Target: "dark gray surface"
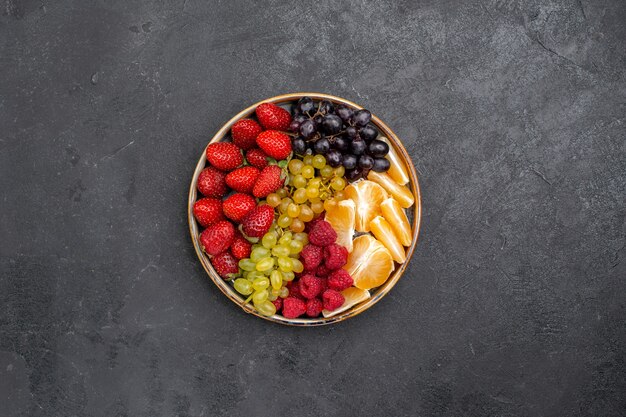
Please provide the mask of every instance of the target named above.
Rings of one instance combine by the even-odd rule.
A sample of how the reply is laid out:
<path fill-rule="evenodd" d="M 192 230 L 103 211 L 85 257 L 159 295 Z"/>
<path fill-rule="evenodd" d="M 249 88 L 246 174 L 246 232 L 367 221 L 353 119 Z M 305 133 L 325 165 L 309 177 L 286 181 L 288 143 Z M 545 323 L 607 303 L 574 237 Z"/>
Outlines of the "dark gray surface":
<path fill-rule="evenodd" d="M 288 2 L 125 1 L 39 1 L 3 0 L 0 21 L 0 416 L 358 416 L 626 416 L 626 260 L 625 238 L 626 150 L 626 6 L 622 0 L 519 2 L 514 0 L 380 3 L 319 1 L 296 7 Z M 239 110 L 260 99 L 285 92 L 306 90 L 328 92 L 351 99 L 371 109 L 401 135 L 419 170 L 425 205 L 421 240 L 404 278 L 384 301 L 358 317 L 332 327 L 301 329 L 270 324 L 245 314 L 218 292 L 197 262 L 188 234 L 185 215 L 188 184 L 196 161 L 211 134 Z"/>

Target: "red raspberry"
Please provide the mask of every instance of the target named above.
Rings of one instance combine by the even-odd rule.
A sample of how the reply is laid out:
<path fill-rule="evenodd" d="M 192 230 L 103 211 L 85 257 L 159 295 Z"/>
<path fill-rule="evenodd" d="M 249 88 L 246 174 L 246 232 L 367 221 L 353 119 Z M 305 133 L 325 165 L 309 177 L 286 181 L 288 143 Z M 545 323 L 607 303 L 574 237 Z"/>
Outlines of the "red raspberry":
<path fill-rule="evenodd" d="M 322 295 L 324 309 L 331 311 L 333 311 L 342 306 L 345 300 L 344 296 L 339 292 L 332 289 L 327 289 Z"/>
<path fill-rule="evenodd" d="M 319 221 L 312 227 L 309 236 L 309 241 L 313 244 L 320 246 L 327 246 L 335 242 L 337 237 L 337 233 L 335 231 L 329 223 L 325 221 Z"/>
<path fill-rule="evenodd" d="M 335 243 L 334 243 L 324 248 L 325 266 L 330 270 L 334 270 L 340 268 L 345 265 L 347 261 L 348 253 L 347 249 Z"/>
<path fill-rule="evenodd" d="M 304 271 L 314 271 L 320 264 L 322 260 L 322 248 L 311 244 L 307 244 L 300 253 L 300 259 L 304 266 Z"/>
<path fill-rule="evenodd" d="M 320 264 L 317 268 L 315 274 L 316 276 L 325 278 L 329 275 L 331 271 L 323 264 Z"/>
<path fill-rule="evenodd" d="M 322 278 L 321 281 L 321 289 L 320 294 L 323 294 L 328 288 L 328 279 L 324 278 Z"/>
<path fill-rule="evenodd" d="M 283 309 L 282 313 L 285 318 L 296 318 L 300 316 L 306 312 L 306 306 L 305 302 L 300 299 L 293 297 L 288 297 L 283 300 Z"/>
<path fill-rule="evenodd" d="M 323 305 L 322 301 L 318 298 L 315 298 L 307 300 L 306 305 L 306 315 L 313 318 L 319 316 L 323 309 Z"/>
<path fill-rule="evenodd" d="M 353 279 L 347 271 L 343 269 L 339 269 L 332 272 L 328 278 L 327 283 L 329 288 L 337 291 L 341 291 L 350 287 L 353 285 Z"/>
<path fill-rule="evenodd" d="M 312 275 L 308 274 L 301 277 L 299 281 L 299 291 L 304 297 L 308 299 L 312 299 L 316 297 L 320 293 L 322 284 L 321 283 L 321 279 Z"/>
<path fill-rule="evenodd" d="M 231 251 L 234 257 L 238 259 L 249 258 L 251 251 L 251 243 L 247 240 L 245 238 L 239 231 L 236 231 L 235 238 L 231 246 Z"/>
<path fill-rule="evenodd" d="M 295 283 L 293 282 L 295 281 L 292 281 L 288 282 L 286 286 L 287 286 L 289 293 L 289 297 L 299 298 L 300 299 L 304 299 L 304 298 L 300 292 L 299 288 L 299 284 Z"/>
<path fill-rule="evenodd" d="M 321 221 L 324 220 L 325 216 L 325 212 L 323 212 L 317 217 L 316 217 L 311 221 L 305 224 L 305 232 L 309 233 L 316 224 Z"/>
<path fill-rule="evenodd" d="M 281 309 L 283 304 L 283 300 L 279 297 L 280 298 L 277 298 L 273 301 L 271 301 L 274 305 L 276 307 L 276 311 L 279 312 Z"/>

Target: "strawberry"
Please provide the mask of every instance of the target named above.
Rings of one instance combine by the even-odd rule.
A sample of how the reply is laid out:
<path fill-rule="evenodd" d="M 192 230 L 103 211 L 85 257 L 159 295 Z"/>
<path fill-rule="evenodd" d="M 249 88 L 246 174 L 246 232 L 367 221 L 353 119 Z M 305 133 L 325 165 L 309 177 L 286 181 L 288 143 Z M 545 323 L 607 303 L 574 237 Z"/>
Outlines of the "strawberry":
<path fill-rule="evenodd" d="M 251 253 L 251 243 L 247 240 L 245 238 L 241 233 L 242 232 L 237 231 L 233 242 L 230 248 L 232 253 L 235 258 L 239 259 L 248 258 Z"/>
<path fill-rule="evenodd" d="M 235 144 L 227 142 L 210 143 L 206 149 L 206 156 L 211 165 L 220 170 L 225 171 L 230 171 L 238 167 L 243 164 L 243 157 L 239 148 Z"/>
<path fill-rule="evenodd" d="M 268 231 L 271 226 L 274 219 L 274 210 L 270 205 L 264 204 L 256 207 L 248 213 L 248 215 L 242 220 L 242 231 L 249 237 L 255 237 L 260 238 Z"/>
<path fill-rule="evenodd" d="M 211 263 L 213 267 L 220 276 L 225 279 L 231 279 L 235 277 L 239 272 L 238 264 L 236 258 L 232 255 L 230 251 L 224 251 L 211 259 Z"/>
<path fill-rule="evenodd" d="M 234 226 L 229 221 L 223 220 L 215 223 L 203 231 L 200 236 L 200 242 L 204 250 L 207 254 L 215 256 L 229 248 L 233 241 L 234 240 L 235 232 Z"/>
<path fill-rule="evenodd" d="M 269 156 L 279 160 L 286 159 L 290 154 L 292 150 L 290 137 L 282 132 L 275 130 L 268 130 L 263 132 L 262 132 L 257 136 L 256 141 L 257 145 Z"/>
<path fill-rule="evenodd" d="M 222 203 L 219 199 L 211 198 L 201 198 L 194 203 L 193 210 L 194 216 L 198 222 L 203 227 L 207 227 L 216 222 L 225 219 L 222 210 Z"/>
<path fill-rule="evenodd" d="M 260 170 L 253 166 L 244 166 L 233 171 L 227 174 L 225 180 L 227 185 L 232 189 L 239 192 L 248 194 L 252 192 L 253 188 L 258 176 L 259 176 Z"/>
<path fill-rule="evenodd" d="M 260 123 L 265 129 L 280 130 L 287 131 L 291 122 L 291 116 L 288 111 L 272 103 L 263 103 L 256 107 L 256 115 Z"/>
<path fill-rule="evenodd" d="M 255 145 L 255 140 L 257 136 L 262 130 L 261 126 L 255 121 L 251 119 L 241 119 L 234 124 L 231 129 L 231 133 L 234 144 L 245 150 L 253 148 Z"/>
<path fill-rule="evenodd" d="M 267 156 L 260 148 L 254 148 L 249 150 L 246 154 L 246 159 L 249 164 L 259 169 L 265 168 L 268 164 Z"/>
<path fill-rule="evenodd" d="M 259 198 L 263 198 L 283 186 L 285 177 L 282 175 L 283 171 L 278 165 L 267 165 L 260 173 L 253 187 L 253 195 Z"/>
<path fill-rule="evenodd" d="M 201 194 L 207 197 L 220 198 L 226 194 L 227 190 L 225 180 L 226 174 L 212 167 L 206 167 L 199 175 L 197 183 L 197 187 Z"/>
<path fill-rule="evenodd" d="M 223 211 L 225 216 L 238 223 L 253 209 L 256 207 L 256 200 L 249 195 L 241 193 L 235 193 L 228 197 L 223 203 Z"/>

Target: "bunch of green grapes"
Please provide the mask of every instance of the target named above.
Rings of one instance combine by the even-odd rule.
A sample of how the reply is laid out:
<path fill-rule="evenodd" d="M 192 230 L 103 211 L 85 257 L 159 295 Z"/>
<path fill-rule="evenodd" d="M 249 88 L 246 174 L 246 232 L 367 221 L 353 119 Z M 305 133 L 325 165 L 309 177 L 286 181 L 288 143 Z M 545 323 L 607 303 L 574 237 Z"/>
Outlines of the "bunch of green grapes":
<path fill-rule="evenodd" d="M 344 178 L 345 170 L 343 166 L 333 168 L 327 164 L 324 155 L 305 155 L 303 160 L 291 159 L 288 165 L 290 175 L 288 181 L 291 191 L 290 196 L 278 193 L 268 194 L 267 203 L 271 206 L 277 208 L 279 213 L 277 224 L 284 229 L 288 227 L 295 232 L 300 232 L 304 230 L 304 223 L 308 222 L 324 211 L 324 201 L 332 198 L 335 193 L 343 190 L 347 184 Z"/>
<path fill-rule="evenodd" d="M 261 242 L 253 245 L 250 257 L 239 260 L 239 266 L 243 271 L 243 277 L 234 280 L 234 289 L 241 294 L 248 297 L 246 302 L 252 301 L 256 309 L 265 316 L 270 316 L 276 313 L 276 309 L 272 301 L 279 297 L 284 298 L 288 296 L 289 292 L 285 285 L 295 278 L 295 273 L 301 273 L 305 267 L 298 258 L 301 251 L 308 242 L 308 235 L 302 232 L 294 233 L 286 231 L 279 227 L 273 227 L 262 237 Z"/>

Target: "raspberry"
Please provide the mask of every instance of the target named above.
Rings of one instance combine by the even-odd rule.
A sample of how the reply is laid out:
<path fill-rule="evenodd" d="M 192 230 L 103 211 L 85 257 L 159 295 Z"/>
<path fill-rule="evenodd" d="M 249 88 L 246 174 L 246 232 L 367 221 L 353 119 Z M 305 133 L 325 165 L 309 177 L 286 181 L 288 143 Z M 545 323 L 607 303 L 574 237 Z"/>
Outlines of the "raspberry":
<path fill-rule="evenodd" d="M 336 241 L 337 235 L 335 231 L 329 223 L 325 221 L 319 221 L 312 227 L 309 233 L 309 241 L 314 244 L 318 246 L 328 246 Z"/>
<path fill-rule="evenodd" d="M 288 297 L 283 300 L 283 306 L 282 313 L 284 317 L 289 318 L 296 318 L 300 316 L 306 312 L 306 306 L 305 302 L 300 299 L 293 297 Z"/>
<path fill-rule="evenodd" d="M 276 309 L 276 310 L 278 313 L 281 309 L 283 304 L 283 300 L 281 298 L 277 298 L 273 301 L 271 301 L 274 305 Z"/>
<path fill-rule="evenodd" d="M 307 244 L 300 253 L 300 259 L 304 266 L 304 271 L 314 271 L 320 264 L 322 260 L 322 248 L 311 244 Z"/>
<path fill-rule="evenodd" d="M 322 278 L 321 281 L 321 289 L 320 294 L 323 294 L 328 288 L 328 279 L 324 278 Z"/>
<path fill-rule="evenodd" d="M 299 281 L 299 291 L 304 297 L 308 299 L 312 299 L 316 297 L 320 293 L 321 289 L 321 279 L 312 275 L 308 274 L 301 277 Z"/>
<path fill-rule="evenodd" d="M 304 298 L 300 292 L 299 288 L 299 284 L 295 283 L 293 282 L 295 281 L 291 281 L 287 283 L 287 287 L 289 292 L 289 297 L 299 298 L 300 299 L 304 299 Z"/>
<path fill-rule="evenodd" d="M 318 317 L 322 311 L 324 307 L 322 301 L 318 298 L 315 298 L 307 300 L 306 305 L 306 315 L 309 317 Z"/>
<path fill-rule="evenodd" d="M 343 305 L 345 299 L 343 295 L 337 291 L 332 289 L 328 289 L 322 294 L 324 309 L 331 311 L 335 310 Z"/>
<path fill-rule="evenodd" d="M 340 291 L 348 288 L 353 285 L 353 279 L 347 271 L 343 269 L 339 269 L 332 272 L 328 278 L 327 283 L 329 288 L 333 290 Z"/>
<path fill-rule="evenodd" d="M 322 278 L 326 278 L 329 274 L 331 272 L 324 264 L 320 264 L 317 268 L 315 274 L 317 276 Z"/>
<path fill-rule="evenodd" d="M 325 212 L 322 212 L 322 214 L 311 221 L 305 224 L 305 232 L 309 233 L 316 224 L 321 221 L 324 220 L 325 216 Z"/>
<path fill-rule="evenodd" d="M 340 268 L 346 264 L 348 255 L 348 252 L 346 248 L 334 243 L 324 248 L 325 266 L 330 270 L 334 270 Z"/>

